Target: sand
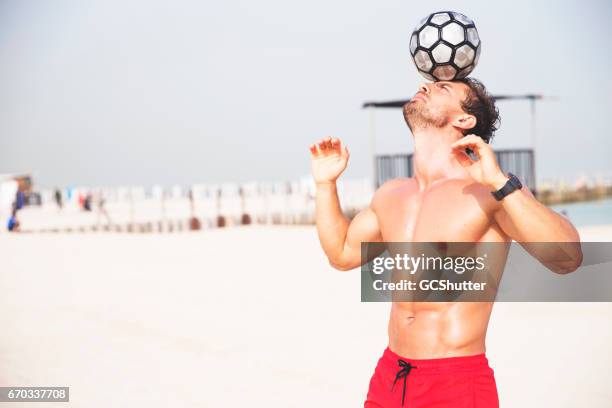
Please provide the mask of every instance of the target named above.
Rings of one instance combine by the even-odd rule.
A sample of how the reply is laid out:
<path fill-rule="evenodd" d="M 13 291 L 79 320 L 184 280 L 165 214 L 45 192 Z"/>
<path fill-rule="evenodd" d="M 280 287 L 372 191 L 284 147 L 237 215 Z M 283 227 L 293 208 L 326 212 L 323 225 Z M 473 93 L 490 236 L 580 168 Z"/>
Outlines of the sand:
<path fill-rule="evenodd" d="M 98 233 L 0 235 L 1 259 L 0 386 L 69 386 L 71 403 L 43 405 L 81 407 L 232 407 L 257 406 L 276 407 L 362 407 L 372 371 L 385 346 L 389 304 L 361 303 L 359 271 L 341 272 L 331 269 L 320 250 L 314 227 L 246 227 L 190 233 L 157 235 Z M 487 353 L 497 379 L 502 407 L 612 407 L 612 324 L 612 303 L 499 303 L 495 306 L 487 339 Z M 581 229 L 583 240 L 612 240 L 612 227 Z M 40 405 L 13 403 L 11 407 Z"/>

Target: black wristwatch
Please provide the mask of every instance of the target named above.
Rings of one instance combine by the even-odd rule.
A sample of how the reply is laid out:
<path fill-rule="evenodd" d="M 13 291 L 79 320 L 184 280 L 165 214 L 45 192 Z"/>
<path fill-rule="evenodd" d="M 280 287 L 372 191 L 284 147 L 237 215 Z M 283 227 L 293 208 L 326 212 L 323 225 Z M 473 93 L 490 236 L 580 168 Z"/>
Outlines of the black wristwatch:
<path fill-rule="evenodd" d="M 510 177 L 504 186 L 498 190 L 491 193 L 497 201 L 501 201 L 505 197 L 514 191 L 522 188 L 523 187 L 520 181 L 516 176 L 511 173 L 508 173 L 509 178 Z"/>

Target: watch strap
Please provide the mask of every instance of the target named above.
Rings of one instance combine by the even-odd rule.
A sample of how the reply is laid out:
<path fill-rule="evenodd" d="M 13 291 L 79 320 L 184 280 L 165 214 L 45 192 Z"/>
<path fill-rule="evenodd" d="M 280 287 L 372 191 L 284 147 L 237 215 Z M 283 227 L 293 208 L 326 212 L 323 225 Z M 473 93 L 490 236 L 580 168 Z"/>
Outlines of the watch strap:
<path fill-rule="evenodd" d="M 505 197 L 514 191 L 523 187 L 520 181 L 516 176 L 511 173 L 508 173 L 509 178 L 503 187 L 498 190 L 491 193 L 497 201 L 501 201 Z"/>

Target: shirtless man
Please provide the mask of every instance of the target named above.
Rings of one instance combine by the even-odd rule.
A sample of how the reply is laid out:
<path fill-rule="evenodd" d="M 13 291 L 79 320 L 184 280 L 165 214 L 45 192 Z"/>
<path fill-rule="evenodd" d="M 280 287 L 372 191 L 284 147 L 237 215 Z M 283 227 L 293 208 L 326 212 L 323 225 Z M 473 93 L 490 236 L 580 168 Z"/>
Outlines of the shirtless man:
<path fill-rule="evenodd" d="M 375 193 L 369 206 L 350 220 L 343 215 L 337 194 L 335 181 L 348 165 L 349 151 L 337 138 L 326 138 L 310 146 L 313 176 L 316 183 L 316 224 L 321 245 L 332 266 L 342 272 L 361 266 L 361 242 L 519 242 L 533 256 L 556 273 L 573 272 L 582 262 L 578 232 L 568 220 L 538 202 L 527 188 L 516 189 L 498 201 L 491 193 L 500 189 L 510 179 L 500 169 L 489 143 L 498 122 L 498 110 L 482 83 L 474 79 L 421 84 L 416 94 L 403 108 L 404 117 L 414 137 L 413 177 L 387 181 Z M 493 302 L 392 302 L 388 330 L 389 342 L 371 380 L 365 407 L 498 407 L 498 398 L 494 376 L 485 356 L 485 337 Z M 548 246 L 546 255 L 529 246 L 528 242 L 568 243 Z M 465 149 L 471 149 L 478 160 L 472 160 Z M 552 250 L 569 256 L 550 256 Z"/>

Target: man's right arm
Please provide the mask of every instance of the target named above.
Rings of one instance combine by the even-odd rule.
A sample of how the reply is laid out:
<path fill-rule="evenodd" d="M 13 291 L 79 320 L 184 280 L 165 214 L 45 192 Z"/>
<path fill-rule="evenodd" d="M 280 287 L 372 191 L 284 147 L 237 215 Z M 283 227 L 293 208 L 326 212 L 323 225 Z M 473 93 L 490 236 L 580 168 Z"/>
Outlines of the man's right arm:
<path fill-rule="evenodd" d="M 349 270 L 362 265 L 361 248 L 361 242 L 381 242 L 382 240 L 376 215 L 373 210 L 369 207 L 361 211 L 350 221 L 342 212 L 335 183 L 317 184 L 316 197 L 316 222 L 319 239 L 322 247 L 329 260 L 330 265 L 339 270 Z"/>
<path fill-rule="evenodd" d="M 371 208 L 367 208 L 358 213 L 351 222 L 342 212 L 336 186 L 336 180 L 347 166 L 349 155 L 347 147 L 342 147 L 339 139 L 328 137 L 310 146 L 312 157 L 312 171 L 314 180 L 316 184 L 316 224 L 321 245 L 332 266 L 340 270 L 349 270 L 361 265 L 361 242 L 378 242 L 382 241 L 376 215 Z"/>

